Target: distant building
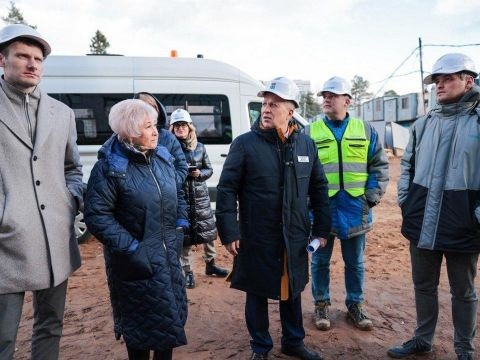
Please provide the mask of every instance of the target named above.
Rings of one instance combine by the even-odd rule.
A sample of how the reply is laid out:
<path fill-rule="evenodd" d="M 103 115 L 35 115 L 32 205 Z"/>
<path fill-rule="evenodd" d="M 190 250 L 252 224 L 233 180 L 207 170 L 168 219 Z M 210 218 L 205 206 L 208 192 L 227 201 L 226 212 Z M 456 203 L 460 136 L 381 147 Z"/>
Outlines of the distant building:
<path fill-rule="evenodd" d="M 304 95 L 311 91 L 311 82 L 308 80 L 293 80 L 298 87 L 300 91 L 301 95 Z"/>

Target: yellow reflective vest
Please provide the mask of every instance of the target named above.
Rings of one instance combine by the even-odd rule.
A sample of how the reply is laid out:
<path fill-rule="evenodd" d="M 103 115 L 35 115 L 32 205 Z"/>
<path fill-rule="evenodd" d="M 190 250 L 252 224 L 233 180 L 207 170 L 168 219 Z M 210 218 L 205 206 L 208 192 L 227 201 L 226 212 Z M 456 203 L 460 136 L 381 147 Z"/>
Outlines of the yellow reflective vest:
<path fill-rule="evenodd" d="M 362 196 L 365 192 L 365 187 L 368 175 L 367 170 L 367 160 L 370 141 L 366 134 L 364 122 L 360 119 L 350 118 L 341 141 L 337 142 L 334 135 L 323 120 L 316 121 L 310 125 L 310 135 L 316 144 L 319 156 L 328 180 L 329 193 L 329 197 L 333 196 L 342 188 L 354 197 Z"/>

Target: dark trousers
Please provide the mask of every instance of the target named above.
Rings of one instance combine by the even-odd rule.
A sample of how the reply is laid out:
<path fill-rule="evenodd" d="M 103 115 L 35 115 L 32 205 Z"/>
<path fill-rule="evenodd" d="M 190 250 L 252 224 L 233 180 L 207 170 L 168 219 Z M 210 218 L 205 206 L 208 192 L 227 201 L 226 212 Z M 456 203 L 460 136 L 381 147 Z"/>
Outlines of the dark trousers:
<path fill-rule="evenodd" d="M 450 288 L 452 307 L 452 314 L 454 330 L 454 345 L 456 354 L 474 352 L 473 341 L 476 332 L 477 306 L 478 302 L 474 284 L 479 253 L 466 253 L 434 251 L 417 248 L 415 244 L 411 244 L 410 249 L 412 268 L 412 276 L 414 285 L 417 316 L 417 325 L 414 336 L 431 345 L 432 344 L 438 316 L 438 288 L 443 256 L 446 260 L 446 265 Z"/>
<path fill-rule="evenodd" d="M 33 291 L 34 322 L 33 326 L 31 360 L 54 360 L 58 359 L 59 353 L 59 344 L 63 328 L 63 319 L 67 286 L 67 280 L 58 286 L 42 290 Z M 18 328 L 20 322 L 25 292 L 5 294 L 0 294 L 0 359 L 5 360 L 12 360 L 15 349 L 15 345 Z"/>
<path fill-rule="evenodd" d="M 246 299 L 245 312 L 247 327 L 251 337 L 251 348 L 256 353 L 267 354 L 273 347 L 272 339 L 269 333 L 268 298 L 257 296 L 251 293 L 247 293 Z M 300 294 L 295 298 L 279 302 L 280 317 L 282 329 L 282 336 L 281 341 L 282 347 L 294 347 L 303 345 L 303 340 L 305 336 L 303 325 L 301 302 L 301 296 Z"/>
<path fill-rule="evenodd" d="M 149 360 L 150 358 L 150 350 L 140 350 L 131 348 L 127 346 L 128 358 L 130 360 Z M 167 349 L 169 350 L 159 351 L 154 351 L 153 360 L 172 360 L 173 349 Z"/>

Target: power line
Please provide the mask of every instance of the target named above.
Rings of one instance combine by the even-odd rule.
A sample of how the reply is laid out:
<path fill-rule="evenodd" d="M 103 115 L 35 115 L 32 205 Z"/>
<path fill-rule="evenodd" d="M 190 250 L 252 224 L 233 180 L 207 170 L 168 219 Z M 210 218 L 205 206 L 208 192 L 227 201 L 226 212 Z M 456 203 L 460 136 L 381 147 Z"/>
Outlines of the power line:
<path fill-rule="evenodd" d="M 376 84 L 384 82 L 383 84 L 373 97 L 374 99 L 381 92 L 390 79 L 398 77 L 406 76 L 420 71 L 418 70 L 414 71 L 404 74 L 399 75 L 395 75 L 396 73 L 419 49 L 417 46 L 400 64 L 392 73 L 391 75 L 384 79 L 373 83 Z M 422 44 L 422 47 L 467 47 L 480 46 L 480 43 L 474 43 L 470 44 Z"/>
<path fill-rule="evenodd" d="M 376 98 L 378 94 L 382 91 L 388 81 L 389 80 L 394 77 L 396 72 L 414 55 L 419 48 L 417 46 L 400 64 L 392 73 L 391 75 L 384 80 L 384 83 L 376 93 L 374 96 L 374 98 Z"/>
<path fill-rule="evenodd" d="M 426 47 L 428 46 L 431 47 L 465 47 L 476 46 L 480 46 L 480 43 L 476 43 L 478 44 L 463 44 L 457 45 L 439 44 L 425 44 L 422 46 Z"/>
<path fill-rule="evenodd" d="M 407 73 L 391 76 L 382 80 L 373 83 L 373 84 L 377 84 L 390 79 L 400 77 L 407 76 L 416 73 L 420 72 L 420 70 L 415 70 Z"/>

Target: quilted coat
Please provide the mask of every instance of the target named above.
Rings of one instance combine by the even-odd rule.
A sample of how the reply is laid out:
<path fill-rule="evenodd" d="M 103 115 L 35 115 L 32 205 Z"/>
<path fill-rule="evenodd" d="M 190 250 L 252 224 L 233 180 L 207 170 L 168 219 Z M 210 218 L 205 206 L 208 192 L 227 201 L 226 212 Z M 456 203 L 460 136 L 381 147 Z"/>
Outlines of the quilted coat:
<path fill-rule="evenodd" d="M 176 137 L 172 133 L 165 129 L 159 128 L 158 144 L 164 146 L 168 151 L 174 158 L 174 164 L 176 172 L 176 180 L 179 185 L 183 184 L 187 176 L 187 165 L 185 161 L 185 157 L 180 144 Z"/>
<path fill-rule="evenodd" d="M 163 146 L 159 146 L 147 156 L 127 148 L 114 134 L 99 151 L 99 161 L 95 164 L 89 180 L 86 197 L 85 220 L 89 229 L 104 246 L 104 252 L 108 282 L 114 318 L 115 331 L 117 338 L 122 334 L 127 346 L 138 349 L 165 350 L 186 344 L 186 336 L 184 330 L 187 314 L 187 304 L 183 278 L 178 258 L 175 224 L 177 219 L 186 219 L 186 205 L 183 198 L 183 192 L 177 190 L 173 158 Z"/>
<path fill-rule="evenodd" d="M 185 246 L 201 244 L 213 241 L 217 238 L 217 233 L 215 221 L 210 203 L 209 191 L 206 182 L 213 174 L 213 169 L 207 154 L 204 144 L 198 142 L 194 151 L 190 151 L 183 147 L 186 160 L 189 165 L 195 165 L 200 171 L 200 177 L 194 178 L 189 175 L 184 185 L 184 190 L 189 208 L 189 217 L 190 227 L 188 232 L 185 237 L 183 244 Z"/>
<path fill-rule="evenodd" d="M 223 168 L 217 189 L 217 203 L 216 211 L 217 225 L 221 241 L 224 245 L 240 239 L 239 253 L 234 259 L 231 287 L 237 289 L 273 299 L 280 299 L 281 279 L 286 257 L 291 294 L 295 298 L 305 287 L 309 279 L 307 246 L 311 227 L 308 214 L 307 200 L 309 196 L 314 218 L 311 234 L 316 237 L 327 237 L 331 226 L 327 181 L 313 140 L 304 134 L 294 133 L 283 143 L 275 130 L 261 130 L 258 119 L 254 124 L 251 131 L 236 138 L 233 142 Z"/>

